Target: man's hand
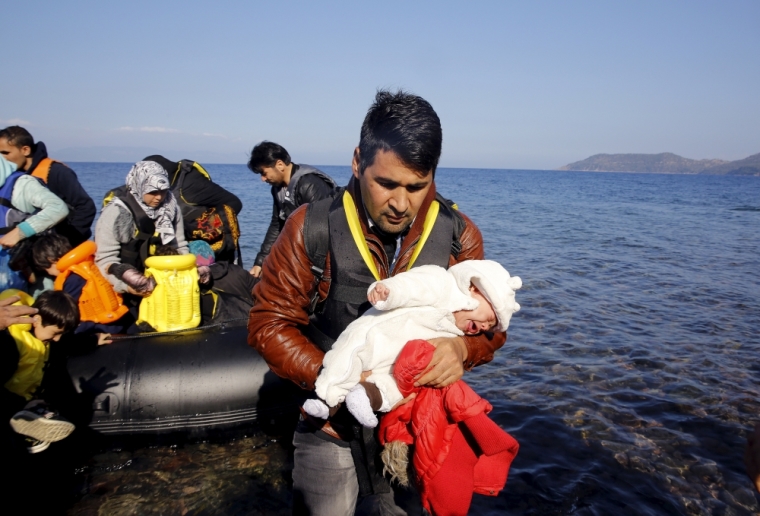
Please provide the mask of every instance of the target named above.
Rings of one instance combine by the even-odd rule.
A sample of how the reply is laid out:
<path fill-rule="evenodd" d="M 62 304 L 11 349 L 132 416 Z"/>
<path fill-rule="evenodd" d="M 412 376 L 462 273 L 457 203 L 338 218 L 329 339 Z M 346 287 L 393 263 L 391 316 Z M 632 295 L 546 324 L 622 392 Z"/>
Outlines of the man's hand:
<path fill-rule="evenodd" d="M 380 301 L 384 301 L 388 299 L 390 291 L 386 286 L 378 282 L 373 289 L 369 292 L 368 297 L 369 302 L 373 305 L 376 305 Z"/>
<path fill-rule="evenodd" d="M 391 409 L 391 411 L 392 411 L 401 406 L 411 401 L 415 398 L 416 398 L 417 394 L 418 393 L 414 392 L 410 394 L 410 395 L 396 403 Z"/>
<path fill-rule="evenodd" d="M 23 237 L 22 233 L 18 228 L 14 228 L 0 238 L 0 246 L 7 248 L 11 248 L 15 246 Z"/>
<path fill-rule="evenodd" d="M 0 301 L 0 330 L 5 330 L 9 325 L 16 324 L 31 323 L 31 319 L 24 316 L 34 315 L 39 311 L 35 308 L 21 305 L 17 306 L 10 306 L 21 299 L 17 296 L 13 296 Z"/>
<path fill-rule="evenodd" d="M 250 270 L 250 274 L 256 278 L 260 278 L 262 268 L 258 265 L 254 265 Z"/>
<path fill-rule="evenodd" d="M 467 359 L 467 349 L 462 337 L 457 337 L 449 338 L 445 337 L 428 340 L 436 348 L 426 371 L 416 378 L 415 386 L 423 386 L 439 388 L 445 387 L 453 383 L 462 378 L 464 370 L 463 362 Z"/>
<path fill-rule="evenodd" d="M 98 341 L 98 346 L 107 345 L 112 343 L 111 334 L 107 333 L 97 333 Z"/>
<path fill-rule="evenodd" d="M 130 294 L 141 297 L 148 297 L 152 294 L 152 290 L 148 292 L 144 291 L 139 291 L 128 285 L 127 286 L 127 292 Z"/>
<path fill-rule="evenodd" d="M 749 435 L 746 449 L 744 459 L 747 470 L 747 473 L 755 488 L 760 493 L 760 423 L 758 423 L 751 434 Z"/>

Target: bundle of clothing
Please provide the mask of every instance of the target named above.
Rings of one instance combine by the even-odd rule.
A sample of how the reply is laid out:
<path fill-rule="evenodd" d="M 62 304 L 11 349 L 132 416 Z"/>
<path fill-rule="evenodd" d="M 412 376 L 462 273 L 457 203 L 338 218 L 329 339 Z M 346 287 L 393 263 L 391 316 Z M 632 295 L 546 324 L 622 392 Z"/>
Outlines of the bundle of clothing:
<path fill-rule="evenodd" d="M 492 410 L 492 405 L 475 393 L 464 381 L 460 380 L 444 388 L 414 387 L 415 377 L 427 368 L 435 349 L 429 342 L 422 340 L 408 341 L 398 357 L 393 373 L 401 393 L 406 397 L 416 392 L 416 397 L 385 415 L 380 422 L 379 439 L 384 448 L 382 455 L 386 473 L 403 485 L 408 484 L 408 454 L 411 449 L 415 483 L 420 493 L 423 506 L 433 515 L 466 515 L 470 506 L 473 492 L 494 497 L 505 487 L 510 466 L 519 449 L 519 443 L 486 415 Z"/>

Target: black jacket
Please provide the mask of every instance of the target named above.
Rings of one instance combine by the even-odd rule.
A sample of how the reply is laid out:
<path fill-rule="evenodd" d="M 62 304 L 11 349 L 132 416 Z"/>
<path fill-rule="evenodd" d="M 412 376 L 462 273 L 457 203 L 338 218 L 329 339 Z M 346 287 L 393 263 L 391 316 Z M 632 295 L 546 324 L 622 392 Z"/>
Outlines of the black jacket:
<path fill-rule="evenodd" d="M 47 186 L 50 191 L 62 199 L 69 206 L 69 214 L 66 220 L 59 223 L 55 228 L 56 232 L 64 236 L 75 246 L 91 237 L 91 227 L 96 215 L 96 208 L 92 199 L 87 193 L 79 182 L 75 172 L 67 166 L 55 161 L 51 166 L 48 177 Z M 31 174 L 40 162 L 48 156 L 45 144 L 41 141 L 36 143 L 32 165 L 26 172 Z"/>
<path fill-rule="evenodd" d="M 294 207 L 281 206 L 278 195 L 279 190 L 287 188 L 286 186 L 272 186 L 271 191 L 273 202 L 272 218 L 259 252 L 253 264 L 261 266 L 282 229 L 287 218 L 298 206 L 309 203 L 328 197 L 334 190 L 334 185 L 329 183 L 318 174 L 307 174 L 300 178 L 295 188 Z M 290 175 L 295 175 L 299 165 L 294 165 Z"/>
<path fill-rule="evenodd" d="M 253 304 L 252 290 L 256 280 L 247 270 L 235 264 L 224 262 L 216 262 L 210 266 L 211 279 L 210 283 L 201 286 L 201 300 L 202 324 L 222 322 L 237 319 L 246 319 Z"/>

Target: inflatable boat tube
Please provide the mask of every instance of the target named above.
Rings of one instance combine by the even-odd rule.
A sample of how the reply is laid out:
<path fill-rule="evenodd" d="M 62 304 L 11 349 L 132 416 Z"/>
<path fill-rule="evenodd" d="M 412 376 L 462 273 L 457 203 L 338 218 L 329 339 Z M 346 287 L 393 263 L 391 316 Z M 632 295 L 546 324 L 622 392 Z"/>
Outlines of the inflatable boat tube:
<path fill-rule="evenodd" d="M 281 379 L 271 372 L 262 357 L 247 344 L 247 330 L 244 320 L 165 334 L 147 334 L 128 337 L 100 347 L 91 354 L 69 358 L 68 373 L 80 394 L 85 386 L 103 385 L 98 391 L 89 393 L 94 397 L 91 429 L 103 434 L 122 435 L 183 433 L 200 438 L 219 431 L 245 433 L 255 423 L 274 423 L 277 417 L 292 417 L 297 411 L 303 392 L 290 382 Z"/>

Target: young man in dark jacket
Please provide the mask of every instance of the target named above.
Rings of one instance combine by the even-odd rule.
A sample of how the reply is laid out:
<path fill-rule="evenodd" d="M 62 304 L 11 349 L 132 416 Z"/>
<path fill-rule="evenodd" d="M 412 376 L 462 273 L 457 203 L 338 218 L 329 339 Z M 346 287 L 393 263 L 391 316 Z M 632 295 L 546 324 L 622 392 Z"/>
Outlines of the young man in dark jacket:
<path fill-rule="evenodd" d="M 372 282 L 402 273 L 410 266 L 435 264 L 446 267 L 468 259 L 484 259 L 482 235 L 475 224 L 436 194 L 434 176 L 441 150 L 442 134 L 439 118 L 429 103 L 422 98 L 402 92 L 380 91 L 366 116 L 352 163 L 353 175 L 344 192 L 298 209 L 288 218 L 261 271 L 261 279 L 254 288 L 254 305 L 249 314 L 248 343 L 258 351 L 275 373 L 296 383 L 306 391 L 313 391 L 324 356 L 343 329 L 368 309 L 367 289 Z M 355 514 L 400 514 L 391 487 L 377 466 L 380 448 L 373 431 L 362 428 L 342 409 L 325 421 L 303 416 L 294 436 L 293 514 Z M 461 378 L 465 370 L 489 361 L 506 340 L 506 332 L 430 340 L 436 348 L 428 371 L 416 380 L 421 385 L 444 388 Z"/>
<path fill-rule="evenodd" d="M 55 227 L 56 232 L 66 237 L 74 247 L 90 238 L 92 224 L 96 215 L 96 208 L 92 199 L 80 184 L 74 171 L 64 164 L 50 159 L 44 143 L 40 141 L 35 143 L 31 134 L 25 129 L 19 126 L 10 126 L 0 131 L 0 155 L 9 161 L 15 163 L 18 169 L 41 179 L 53 193 L 62 199 L 69 206 L 69 216 Z"/>
<path fill-rule="evenodd" d="M 308 165 L 292 163 L 290 156 L 282 146 L 273 142 L 264 141 L 255 146 L 252 151 L 248 166 L 251 171 L 261 176 L 261 180 L 271 185 L 271 192 L 273 199 L 273 210 L 270 224 L 260 250 L 255 259 L 253 267 L 250 272 L 256 279 L 260 276 L 262 264 L 281 231 L 288 216 L 299 206 L 325 198 L 333 192 L 336 183 L 325 173 Z"/>

